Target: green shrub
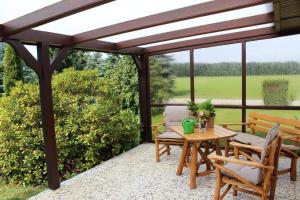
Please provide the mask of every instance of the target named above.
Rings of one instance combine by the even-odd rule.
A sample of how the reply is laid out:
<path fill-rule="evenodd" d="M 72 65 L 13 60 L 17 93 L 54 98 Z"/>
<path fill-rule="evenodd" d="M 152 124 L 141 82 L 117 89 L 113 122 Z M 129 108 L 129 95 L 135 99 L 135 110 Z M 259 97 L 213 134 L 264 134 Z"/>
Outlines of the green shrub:
<path fill-rule="evenodd" d="M 288 80 L 264 80 L 263 85 L 263 96 L 264 104 L 267 105 L 288 105 L 288 87 L 289 83 Z"/>
<path fill-rule="evenodd" d="M 98 77 L 97 72 L 93 70 L 77 71 L 73 69 L 67 69 L 64 72 L 53 77 L 53 93 L 55 116 L 55 124 L 58 153 L 59 159 L 59 171 L 62 178 L 68 177 L 71 174 L 84 171 L 96 165 L 137 145 L 139 141 L 139 129 L 137 116 L 130 111 L 121 109 L 120 98 L 111 94 L 110 88 L 116 87 L 112 81 Z M 44 182 L 46 177 L 46 171 L 39 99 L 39 90 L 37 85 L 17 83 L 16 87 L 11 90 L 10 96 L 1 98 L 0 103 L 0 175 L 5 181 L 27 184 L 40 184 Z"/>

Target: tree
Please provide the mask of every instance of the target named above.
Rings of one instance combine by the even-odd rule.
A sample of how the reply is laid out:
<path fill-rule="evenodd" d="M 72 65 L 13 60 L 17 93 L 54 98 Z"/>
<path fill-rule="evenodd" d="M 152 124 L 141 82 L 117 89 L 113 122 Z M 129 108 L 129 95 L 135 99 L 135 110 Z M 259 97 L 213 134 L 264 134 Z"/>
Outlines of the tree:
<path fill-rule="evenodd" d="M 169 56 L 163 55 L 158 55 L 150 58 L 149 64 L 150 66 L 150 91 L 151 103 L 162 103 L 165 101 L 169 100 L 174 94 L 174 82 L 175 84 L 174 78 L 175 78 L 171 70 L 171 66 L 170 63 L 173 59 Z"/>
<path fill-rule="evenodd" d="M 101 53 L 97 52 L 88 52 L 80 50 L 74 49 L 72 49 L 68 54 L 68 55 L 63 61 L 61 65 L 56 68 L 57 73 L 58 72 L 62 72 L 64 68 L 69 68 L 71 67 L 77 69 L 75 70 L 91 69 L 95 69 L 100 68 L 100 64 L 102 61 L 102 57 Z M 51 48 L 50 51 L 50 57 L 53 59 L 58 52 L 58 48 Z"/>
<path fill-rule="evenodd" d="M 3 65 L 3 69 L 4 73 L 3 80 L 4 91 L 6 95 L 9 95 L 9 93 L 12 87 L 14 87 L 16 83 L 16 81 L 21 80 L 23 80 L 23 72 L 21 60 L 16 54 L 14 50 L 10 45 L 6 45 L 5 49 Z"/>
<path fill-rule="evenodd" d="M 137 68 L 135 64 L 130 56 L 110 55 L 105 62 L 101 72 L 105 78 L 107 78 L 116 82 L 116 87 L 111 89 L 112 93 L 121 97 L 121 100 L 123 109 L 129 109 L 133 112 L 137 114 L 138 112 L 138 77 Z"/>

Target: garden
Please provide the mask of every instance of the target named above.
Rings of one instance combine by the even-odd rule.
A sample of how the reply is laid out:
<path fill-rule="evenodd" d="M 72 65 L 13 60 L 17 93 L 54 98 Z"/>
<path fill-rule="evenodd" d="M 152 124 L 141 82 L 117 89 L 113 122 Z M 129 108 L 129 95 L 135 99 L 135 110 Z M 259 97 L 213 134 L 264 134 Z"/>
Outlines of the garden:
<path fill-rule="evenodd" d="M 59 171 L 61 180 L 65 180 L 93 167 L 140 144 L 139 134 L 140 130 L 139 124 L 138 79 L 136 66 L 130 56 L 122 56 L 111 54 L 106 55 L 99 53 L 73 50 L 61 66 L 56 69 L 52 82 L 55 117 L 55 124 L 59 162 Z M 0 48 L 1 58 L 2 96 L 0 100 L 0 199 L 25 199 L 45 189 L 46 185 L 46 170 L 39 99 L 38 80 L 34 72 L 25 66 L 24 62 L 17 57 L 11 47 L 1 42 Z M 173 99 L 189 99 L 190 92 L 189 63 L 173 63 L 172 56 L 164 55 L 150 57 L 150 83 L 151 103 L 157 103 L 172 102 Z M 195 97 L 203 99 L 239 99 L 241 95 L 241 74 L 237 63 L 215 64 L 197 63 L 195 69 Z M 300 82 L 300 63 L 251 63 L 256 70 L 249 71 L 247 75 L 247 99 L 264 99 L 265 94 L 264 90 L 266 82 L 275 81 L 284 81 L 287 85 L 283 91 L 283 95 L 289 102 L 300 98 L 300 94 L 297 87 Z M 241 109 L 223 109 L 217 108 L 216 113 L 216 123 L 229 122 L 241 122 Z M 260 110 L 260 112 L 292 118 L 300 118 L 297 111 Z M 152 107 L 152 123 L 160 122 L 163 118 L 161 107 Z M 57 49 L 51 49 L 51 57 L 57 53 Z M 269 72 L 266 68 L 273 68 L 272 74 Z"/>

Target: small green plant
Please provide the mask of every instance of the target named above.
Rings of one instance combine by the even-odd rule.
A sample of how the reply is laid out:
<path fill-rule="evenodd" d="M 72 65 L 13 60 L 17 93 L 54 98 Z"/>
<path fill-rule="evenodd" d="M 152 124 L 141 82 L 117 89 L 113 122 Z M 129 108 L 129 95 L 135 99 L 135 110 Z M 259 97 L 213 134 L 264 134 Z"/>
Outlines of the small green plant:
<path fill-rule="evenodd" d="M 199 104 L 198 107 L 200 110 L 200 111 L 204 112 L 207 111 L 209 112 L 211 117 L 214 117 L 215 115 L 215 108 L 213 104 L 210 102 L 213 100 L 209 99 Z"/>
<path fill-rule="evenodd" d="M 192 116 L 196 116 L 199 108 L 197 104 L 195 102 L 191 101 L 187 101 L 188 104 L 187 105 L 188 110 L 191 112 Z"/>

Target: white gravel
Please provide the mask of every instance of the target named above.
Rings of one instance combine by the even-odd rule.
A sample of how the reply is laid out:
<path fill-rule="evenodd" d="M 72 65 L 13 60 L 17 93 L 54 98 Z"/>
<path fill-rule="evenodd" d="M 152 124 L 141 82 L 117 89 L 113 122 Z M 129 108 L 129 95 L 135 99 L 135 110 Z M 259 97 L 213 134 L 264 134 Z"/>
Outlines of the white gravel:
<path fill-rule="evenodd" d="M 215 184 L 215 175 L 213 174 L 203 177 L 197 177 L 197 187 L 194 191 L 189 189 L 189 169 L 184 169 L 182 176 L 176 176 L 176 170 L 181 150 L 179 147 L 172 147 L 170 156 L 163 156 L 160 163 L 155 162 L 155 144 L 143 144 L 131 150 L 101 164 L 62 183 L 60 188 L 54 191 L 50 190 L 46 190 L 30 198 L 30 200 L 86 200 L 95 199 L 99 200 L 140 199 L 171 199 L 203 199 L 208 200 L 213 199 Z M 290 182 L 288 174 L 279 177 L 277 184 L 276 199 L 293 200 L 300 199 L 300 162 L 298 162 L 298 182 Z M 226 199 L 232 199 L 251 200 L 259 198 L 239 193 L 237 198 L 233 198 L 231 194 L 227 194 Z"/>

